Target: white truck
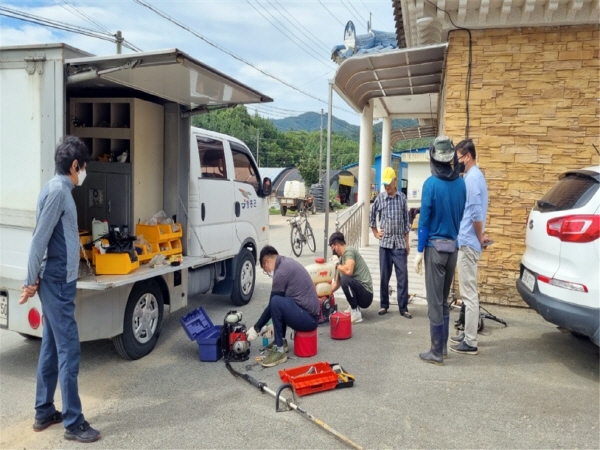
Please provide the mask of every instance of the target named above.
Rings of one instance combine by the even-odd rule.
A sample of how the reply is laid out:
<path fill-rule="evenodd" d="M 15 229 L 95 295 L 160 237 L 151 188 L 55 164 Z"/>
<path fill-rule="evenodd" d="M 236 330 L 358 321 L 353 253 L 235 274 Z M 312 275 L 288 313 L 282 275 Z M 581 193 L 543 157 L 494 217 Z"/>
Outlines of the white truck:
<path fill-rule="evenodd" d="M 36 295 L 24 305 L 17 304 L 25 276 L 30 242 L 35 223 L 36 201 L 41 188 L 54 174 L 54 149 L 62 137 L 70 133 L 83 139 L 92 155 L 84 185 L 73 190 L 80 229 L 91 230 L 93 218 L 131 229 L 161 210 L 183 226 L 182 261 L 179 266 L 165 265 L 154 268 L 143 265 L 128 275 L 95 275 L 83 261 L 77 285 L 76 314 L 81 341 L 112 339 L 118 354 L 127 359 L 139 359 L 152 351 L 159 337 L 164 312 L 173 312 L 187 305 L 189 297 L 209 292 L 229 296 L 235 305 L 246 305 L 254 294 L 256 255 L 269 240 L 268 201 L 272 181 L 260 177 L 258 167 L 249 149 L 236 138 L 194 128 L 190 124 L 193 115 L 240 104 L 268 102 L 272 99 L 207 66 L 177 49 L 98 57 L 64 44 L 0 47 L 0 128 L 0 326 L 29 337 L 42 337 L 43 322 L 40 300 Z"/>

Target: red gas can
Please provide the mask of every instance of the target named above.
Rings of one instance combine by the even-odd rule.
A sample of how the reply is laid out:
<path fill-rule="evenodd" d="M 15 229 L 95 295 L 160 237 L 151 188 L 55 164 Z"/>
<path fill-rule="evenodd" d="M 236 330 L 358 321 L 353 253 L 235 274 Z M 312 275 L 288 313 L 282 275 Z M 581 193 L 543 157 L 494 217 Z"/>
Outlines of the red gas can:
<path fill-rule="evenodd" d="M 316 355 L 318 350 L 317 341 L 317 331 L 316 329 L 312 331 L 296 331 L 294 338 L 294 355 L 301 357 L 311 357 Z"/>
<path fill-rule="evenodd" d="M 347 339 L 351 338 L 352 334 L 351 314 L 349 313 L 336 312 L 330 316 L 330 330 L 331 338 L 340 340 Z"/>

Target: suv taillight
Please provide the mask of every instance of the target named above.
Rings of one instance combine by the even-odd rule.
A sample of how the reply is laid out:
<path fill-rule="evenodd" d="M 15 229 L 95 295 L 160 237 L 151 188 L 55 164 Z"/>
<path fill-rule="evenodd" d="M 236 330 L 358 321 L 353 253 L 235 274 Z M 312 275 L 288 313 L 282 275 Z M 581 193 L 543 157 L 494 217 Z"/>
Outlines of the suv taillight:
<path fill-rule="evenodd" d="M 600 237 L 600 215 L 571 215 L 550 219 L 547 223 L 547 235 L 557 237 L 562 241 L 566 242 L 585 243 L 594 241 Z"/>

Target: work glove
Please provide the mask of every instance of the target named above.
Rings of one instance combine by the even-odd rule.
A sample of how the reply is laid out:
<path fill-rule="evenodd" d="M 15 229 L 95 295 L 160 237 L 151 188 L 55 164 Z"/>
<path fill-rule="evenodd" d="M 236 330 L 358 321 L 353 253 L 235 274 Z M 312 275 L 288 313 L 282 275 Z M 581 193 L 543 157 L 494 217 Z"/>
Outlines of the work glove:
<path fill-rule="evenodd" d="M 422 275 L 423 273 L 423 252 L 419 252 L 415 257 L 414 263 L 414 267 L 417 274 Z"/>
<path fill-rule="evenodd" d="M 247 335 L 247 340 L 251 342 L 252 341 L 253 341 L 258 337 L 258 333 L 255 328 L 254 326 L 253 326 L 249 328 L 246 333 Z"/>

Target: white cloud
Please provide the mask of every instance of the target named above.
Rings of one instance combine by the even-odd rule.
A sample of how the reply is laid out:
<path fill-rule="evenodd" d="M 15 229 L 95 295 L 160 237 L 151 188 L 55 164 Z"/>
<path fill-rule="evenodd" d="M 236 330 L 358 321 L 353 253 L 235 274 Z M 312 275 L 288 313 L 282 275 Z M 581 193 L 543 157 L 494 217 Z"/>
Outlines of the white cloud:
<path fill-rule="evenodd" d="M 373 13 L 374 29 L 394 32 L 392 4 L 390 0 L 350 0 L 353 7 L 348 8 L 348 2 L 321 0 L 327 9 L 318 1 L 264 0 L 250 2 L 269 20 L 285 31 L 286 36 L 279 31 L 244 0 L 165 1 L 143 0 L 222 47 L 277 77 L 326 101 L 328 97 L 327 79 L 334 75 L 336 66 L 330 62 L 330 52 L 334 45 L 342 44 L 344 25 L 349 20 L 353 20 L 359 34 L 365 33 L 369 10 Z M 327 111 L 327 105 L 304 95 L 255 70 L 133 1 L 68 0 L 79 10 L 113 32 L 121 30 L 126 40 L 146 51 L 176 47 L 203 62 L 274 98 L 274 106 L 285 109 L 303 111 Z M 116 44 L 80 35 L 34 25 L 1 17 L 0 42 L 2 46 L 38 43 L 63 42 L 97 55 L 115 53 Z M 2 6 L 26 11 L 37 16 L 94 29 L 98 27 L 75 13 L 60 0 L 2 2 Z M 333 114 L 358 125 L 358 115 L 334 109 Z M 293 33 L 299 37 L 301 49 L 287 38 Z M 350 110 L 336 95 L 334 105 Z M 316 53 L 310 57 L 304 50 Z M 273 18 L 262 7 L 272 12 Z"/>

